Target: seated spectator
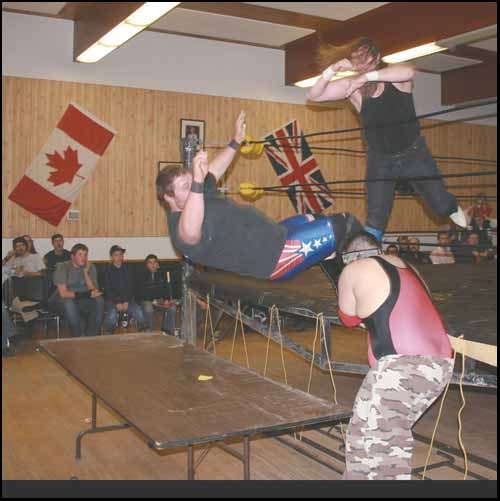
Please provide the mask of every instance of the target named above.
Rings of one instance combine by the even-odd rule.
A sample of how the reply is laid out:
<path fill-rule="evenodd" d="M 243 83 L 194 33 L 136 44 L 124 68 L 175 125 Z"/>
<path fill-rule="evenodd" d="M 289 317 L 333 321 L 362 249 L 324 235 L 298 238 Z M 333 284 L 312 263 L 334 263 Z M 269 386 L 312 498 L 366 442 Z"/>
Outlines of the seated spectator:
<path fill-rule="evenodd" d="M 54 271 L 58 263 L 67 261 L 71 260 L 71 252 L 70 252 L 64 248 L 64 237 L 60 234 L 54 234 L 51 238 L 53 250 L 46 253 L 43 259 L 48 270 Z"/>
<path fill-rule="evenodd" d="M 433 264 L 451 264 L 455 263 L 455 259 L 453 254 L 449 245 L 450 243 L 449 235 L 448 231 L 438 231 L 437 238 L 439 246 L 434 249 L 430 254 L 430 259 Z"/>
<path fill-rule="evenodd" d="M 23 238 L 27 241 L 28 245 L 28 252 L 31 254 L 37 254 L 37 252 L 35 248 L 34 242 L 30 235 L 23 235 Z"/>
<path fill-rule="evenodd" d="M 492 209 L 489 205 L 485 193 L 478 193 L 476 197 L 475 203 L 465 211 L 467 216 L 470 221 L 475 217 L 480 216 L 486 219 L 490 217 L 492 213 Z"/>
<path fill-rule="evenodd" d="M 18 237 L 13 240 L 13 251 L 9 252 L 3 261 L 2 264 L 9 273 L 16 277 L 25 277 L 40 276 L 42 275 L 41 271 L 45 268 L 42 258 L 37 254 L 30 254 L 28 244 L 24 237 Z"/>
<path fill-rule="evenodd" d="M 138 330 L 142 330 L 145 325 L 145 319 L 144 314 L 141 308 L 135 301 L 135 290 L 133 278 L 127 266 L 124 262 L 124 256 L 125 250 L 117 245 L 113 245 L 110 249 L 110 253 L 111 263 L 104 269 L 103 280 L 105 304 L 105 311 L 103 325 L 104 331 L 111 334 L 119 323 L 124 327 L 128 326 L 129 317 L 135 318 Z"/>
<path fill-rule="evenodd" d="M 465 243 L 453 249 L 456 263 L 474 263 L 478 264 L 486 260 L 490 259 L 490 252 L 486 249 L 480 246 L 478 233 L 470 232 L 468 237 Z"/>
<path fill-rule="evenodd" d="M 168 283 L 165 279 L 164 273 L 159 271 L 160 265 L 156 255 L 150 253 L 145 260 L 145 269 L 138 274 L 136 292 L 137 300 L 140 304 L 143 310 L 145 316 L 146 326 L 149 331 L 153 331 L 153 320 L 155 308 L 162 308 L 163 312 L 163 317 L 161 327 L 161 331 L 165 332 L 170 335 L 174 335 L 175 321 L 177 306 L 165 301 L 167 298 L 171 300 L 171 290 Z"/>
<path fill-rule="evenodd" d="M 399 251 L 397 245 L 393 244 L 389 244 L 391 245 L 388 245 L 385 251 L 385 254 L 388 255 L 398 256 L 399 255 Z"/>
<path fill-rule="evenodd" d="M 95 336 L 99 334 L 102 323 L 104 304 L 102 293 L 98 288 L 97 273 L 96 267 L 88 261 L 88 248 L 84 244 L 78 243 L 71 248 L 71 261 L 59 263 L 56 268 L 53 279 L 57 288 L 49 299 L 49 308 L 64 316 L 69 325 L 73 337 L 88 336 Z"/>
<path fill-rule="evenodd" d="M 404 235 L 397 237 L 397 242 L 399 249 L 399 254 L 398 252 L 399 257 L 403 258 L 404 259 L 406 254 L 408 253 L 408 240 L 409 236 Z"/>
<path fill-rule="evenodd" d="M 400 256 L 411 264 L 431 264 L 431 261 L 428 255 L 424 253 L 419 250 L 420 242 L 419 238 L 413 237 L 408 238 L 408 248 L 409 246 L 408 253 L 407 251 L 403 257 L 400 253 Z"/>
<path fill-rule="evenodd" d="M 489 248 L 493 246 L 492 241 L 490 236 L 490 232 L 492 228 L 490 220 L 481 215 L 477 215 L 472 218 L 469 228 L 472 232 L 477 233 L 479 237 L 479 244 L 485 248 Z"/>

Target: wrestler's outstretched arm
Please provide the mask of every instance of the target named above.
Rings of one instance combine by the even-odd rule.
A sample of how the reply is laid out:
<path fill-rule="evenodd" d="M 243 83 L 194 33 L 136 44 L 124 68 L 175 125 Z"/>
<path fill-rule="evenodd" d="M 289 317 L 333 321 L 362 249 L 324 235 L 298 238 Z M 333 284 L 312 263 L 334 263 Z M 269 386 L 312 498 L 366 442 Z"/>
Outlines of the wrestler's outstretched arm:
<path fill-rule="evenodd" d="M 214 175 L 217 181 L 222 177 L 232 162 L 237 152 L 234 148 L 228 146 L 211 161 L 208 168 L 209 172 Z M 239 145 L 245 140 L 245 131 L 246 127 L 245 120 L 245 112 L 241 111 L 235 123 L 235 130 L 234 139 Z"/>
<path fill-rule="evenodd" d="M 193 159 L 193 183 L 197 183 L 200 188 L 200 192 L 191 191 L 187 199 L 179 221 L 178 234 L 179 238 L 188 245 L 195 245 L 201 240 L 202 232 L 202 226 L 205 212 L 204 201 L 203 185 L 208 172 L 208 161 L 206 151 L 199 151 Z"/>
<path fill-rule="evenodd" d="M 399 83 L 398 88 L 403 91 L 408 92 L 412 91 L 412 80 L 415 74 L 415 69 L 412 65 L 403 63 L 390 65 L 377 71 L 372 71 L 361 73 L 352 77 L 348 77 L 330 82 L 334 74 L 340 71 L 354 71 L 353 67 L 348 59 L 343 59 L 327 68 L 312 88 L 307 92 L 306 96 L 308 100 L 319 102 L 324 101 L 333 101 L 351 98 L 352 94 L 368 81 L 377 81 Z"/>

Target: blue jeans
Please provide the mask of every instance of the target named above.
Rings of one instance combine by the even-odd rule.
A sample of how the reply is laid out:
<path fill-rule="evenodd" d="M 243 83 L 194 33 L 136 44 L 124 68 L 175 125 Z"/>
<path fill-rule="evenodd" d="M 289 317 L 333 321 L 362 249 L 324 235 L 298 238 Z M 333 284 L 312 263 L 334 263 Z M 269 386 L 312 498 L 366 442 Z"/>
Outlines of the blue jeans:
<path fill-rule="evenodd" d="M 175 321 L 177 306 L 173 306 L 165 310 L 162 309 L 163 313 L 163 317 L 161 327 L 161 331 L 167 332 L 173 334 L 175 327 Z M 155 308 L 152 301 L 143 301 L 141 305 L 144 312 L 146 326 L 149 331 L 153 331 L 153 320 Z"/>
<path fill-rule="evenodd" d="M 73 337 L 88 336 L 95 336 L 100 334 L 100 329 L 102 324 L 104 307 L 104 301 L 101 295 L 95 298 L 82 298 L 78 299 L 68 298 L 62 299 L 56 291 L 49 300 L 49 307 L 63 316 L 68 323 Z M 85 317 L 87 317 L 86 328 L 85 327 Z"/>
<path fill-rule="evenodd" d="M 8 343 L 7 340 L 15 334 L 15 329 L 13 324 L 9 316 L 7 307 L 2 300 L 2 349 L 7 347 Z"/>
<path fill-rule="evenodd" d="M 402 153 L 394 154 L 381 154 L 369 149 L 367 155 L 367 179 L 403 178 L 440 175 L 439 169 L 428 148 L 424 137 L 420 136 L 411 147 Z M 368 216 L 366 225 L 377 230 L 384 231 L 392 209 L 394 199 L 395 181 L 366 182 Z M 445 217 L 457 211 L 457 202 L 455 197 L 447 191 L 442 178 L 433 180 L 414 180 L 408 181 L 416 193 L 420 195 L 425 205 L 440 217 Z"/>
<path fill-rule="evenodd" d="M 115 304 L 106 300 L 105 307 L 103 326 L 103 330 L 107 332 L 112 332 L 117 326 L 119 314 Z M 131 301 L 132 302 L 128 302 L 128 307 L 127 311 L 128 315 L 136 320 L 138 329 L 143 329 L 146 324 L 146 319 L 143 311 L 141 307 L 135 302 Z"/>

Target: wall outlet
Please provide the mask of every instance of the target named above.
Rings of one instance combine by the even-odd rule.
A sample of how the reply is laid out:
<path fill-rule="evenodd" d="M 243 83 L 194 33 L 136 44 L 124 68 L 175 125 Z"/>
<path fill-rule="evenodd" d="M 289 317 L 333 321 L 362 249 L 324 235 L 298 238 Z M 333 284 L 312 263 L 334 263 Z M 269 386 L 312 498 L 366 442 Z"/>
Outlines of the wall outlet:
<path fill-rule="evenodd" d="M 78 210 L 69 210 L 67 214 L 67 220 L 72 221 L 76 221 L 80 220 L 80 211 Z"/>

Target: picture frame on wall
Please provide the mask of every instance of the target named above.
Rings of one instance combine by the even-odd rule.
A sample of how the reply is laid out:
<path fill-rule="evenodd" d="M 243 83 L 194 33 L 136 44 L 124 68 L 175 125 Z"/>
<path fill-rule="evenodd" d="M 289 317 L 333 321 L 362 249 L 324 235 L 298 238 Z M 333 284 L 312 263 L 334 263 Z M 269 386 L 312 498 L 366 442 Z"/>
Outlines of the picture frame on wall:
<path fill-rule="evenodd" d="M 180 157 L 185 167 L 190 168 L 192 167 L 192 161 L 197 150 L 197 145 L 203 145 L 205 141 L 205 120 L 187 119 L 181 119 L 180 124 Z"/>

